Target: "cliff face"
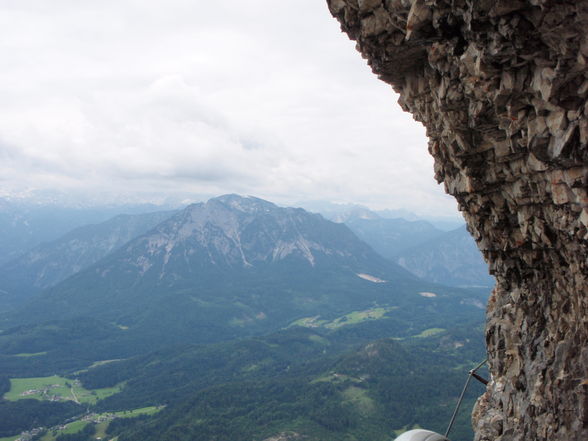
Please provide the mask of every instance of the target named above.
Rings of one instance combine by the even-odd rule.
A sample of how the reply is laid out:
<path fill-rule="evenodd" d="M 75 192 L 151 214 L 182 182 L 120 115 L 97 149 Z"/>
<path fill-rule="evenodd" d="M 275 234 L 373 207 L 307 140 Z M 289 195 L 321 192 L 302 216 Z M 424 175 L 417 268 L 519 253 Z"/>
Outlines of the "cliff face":
<path fill-rule="evenodd" d="M 588 434 L 588 104 L 588 0 L 327 0 L 330 9 L 377 75 L 400 94 L 399 104 L 427 127 L 430 153 L 435 157 L 435 176 L 457 200 L 469 226 L 498 283 L 488 304 L 487 341 L 492 380 L 474 410 L 473 421 L 477 441 L 546 440 L 587 440 Z"/>

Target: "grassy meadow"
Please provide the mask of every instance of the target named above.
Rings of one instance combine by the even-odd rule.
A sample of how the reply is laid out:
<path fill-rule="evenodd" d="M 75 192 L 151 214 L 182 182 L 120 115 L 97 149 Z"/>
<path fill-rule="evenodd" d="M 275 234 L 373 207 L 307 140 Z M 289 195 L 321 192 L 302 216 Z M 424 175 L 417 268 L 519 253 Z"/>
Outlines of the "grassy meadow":
<path fill-rule="evenodd" d="M 17 378 L 10 379 L 11 388 L 4 396 L 5 400 L 14 401 L 24 399 L 32 399 L 52 401 L 71 400 L 80 403 L 86 403 L 93 404 L 99 400 L 115 394 L 120 391 L 121 386 L 92 390 L 88 390 L 82 387 L 78 381 L 58 376 L 51 376 L 49 377 Z"/>

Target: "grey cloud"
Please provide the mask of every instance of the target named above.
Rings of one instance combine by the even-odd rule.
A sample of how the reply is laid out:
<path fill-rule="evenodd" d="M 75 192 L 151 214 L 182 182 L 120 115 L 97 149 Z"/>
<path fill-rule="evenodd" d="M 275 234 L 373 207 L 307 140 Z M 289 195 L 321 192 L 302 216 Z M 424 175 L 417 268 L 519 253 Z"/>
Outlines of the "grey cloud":
<path fill-rule="evenodd" d="M 445 197 L 432 179 L 432 161 L 427 155 L 424 130 L 398 109 L 391 90 L 374 77 L 329 14 L 324 2 L 313 0 L 219 0 L 215 2 L 187 0 L 107 0 L 96 2 L 73 0 L 5 0 L 0 3 L 0 56 L 5 61 L 0 77 L 0 140 L 0 170 L 8 170 L 14 188 L 94 192 L 116 192 L 117 186 L 142 197 L 147 194 L 238 192 L 267 196 L 284 203 L 311 198 L 370 204 L 377 208 L 405 208 L 454 212 L 454 204 Z"/>

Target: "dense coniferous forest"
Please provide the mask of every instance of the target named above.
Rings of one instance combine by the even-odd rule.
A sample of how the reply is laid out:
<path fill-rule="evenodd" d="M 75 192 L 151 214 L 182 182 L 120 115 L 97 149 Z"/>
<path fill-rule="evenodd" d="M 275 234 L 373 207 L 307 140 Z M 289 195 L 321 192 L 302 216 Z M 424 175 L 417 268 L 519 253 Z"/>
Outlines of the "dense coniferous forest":
<path fill-rule="evenodd" d="M 260 354 L 257 360 L 249 358 L 245 363 L 246 367 L 242 375 L 234 375 L 234 368 L 228 368 L 224 377 L 203 376 L 196 370 L 193 381 L 189 382 L 190 374 L 176 370 L 173 375 L 183 379 L 168 385 L 174 393 L 161 395 L 162 400 L 168 400 L 168 406 L 150 421 L 126 428 L 120 439 L 134 440 L 145 439 L 209 439 L 213 432 L 220 439 L 262 439 L 280 431 L 299 431 L 315 439 L 335 439 L 346 436 L 359 440 L 389 439 L 391 432 L 406 426 L 425 425 L 434 430 L 443 431 L 449 420 L 457 394 L 465 380 L 464 370 L 454 369 L 460 358 L 422 350 L 417 345 L 404 345 L 393 340 L 383 340 L 364 345 L 360 348 L 331 357 L 319 357 L 307 362 L 295 362 L 294 358 L 303 359 L 302 353 L 292 354 L 290 360 L 280 359 L 278 350 L 275 365 L 268 361 L 272 351 Z M 129 382 L 126 391 L 105 401 L 102 406 L 118 407 L 133 406 L 132 395 L 143 396 L 138 402 L 146 402 L 144 393 L 151 381 L 141 381 L 139 377 Z M 481 389 L 474 387 L 468 396 L 466 411 L 454 433 L 455 439 L 466 439 L 471 433 L 467 427 L 467 406 L 471 407 L 473 398 Z M 164 391 L 163 380 L 170 377 L 164 367 L 155 378 L 154 390 Z M 250 368 L 257 362 L 264 361 L 269 365 L 256 371 Z M 220 358 L 230 359 L 236 348 L 225 347 L 231 352 Z M 180 364 L 171 363 L 176 369 Z"/>
<path fill-rule="evenodd" d="M 56 425 L 74 416 L 83 414 L 84 409 L 80 406 L 71 401 L 62 403 L 40 401 L 33 399 L 13 401 L 0 400 L 0 437 L 8 437 L 26 430 L 42 426 L 46 427 Z"/>
<path fill-rule="evenodd" d="M 152 417 L 117 421 L 113 428 L 122 440 L 207 439 L 215 432 L 220 439 L 263 439 L 281 431 L 294 431 L 318 440 L 327 440 L 344 436 L 359 440 L 388 440 L 392 431 L 416 425 L 443 432 L 469 368 L 482 357 L 481 330 L 470 327 L 457 328 L 427 338 L 371 340 L 372 332 L 361 329 L 375 326 L 376 321 L 338 331 L 325 331 L 295 327 L 268 336 L 210 345 L 185 345 L 119 361 L 114 361 L 89 369 L 70 373 L 71 378 L 80 380 L 86 389 L 99 389 L 124 384 L 121 392 L 99 401 L 90 409 L 95 412 L 118 411 L 154 405 L 165 405 L 164 409 Z M 86 410 L 72 403 L 54 403 L 22 400 L 14 402 L 3 402 L 0 430 L 6 435 L 41 425 L 46 427 Z M 454 433 L 454 440 L 469 440 L 468 416 L 474 397 L 481 392 L 476 385 L 470 392 Z M 30 423 L 33 415 L 44 415 L 34 424 L 23 424 L 7 417 L 18 411 Z M 3 389 L 10 386 L 3 380 Z"/>

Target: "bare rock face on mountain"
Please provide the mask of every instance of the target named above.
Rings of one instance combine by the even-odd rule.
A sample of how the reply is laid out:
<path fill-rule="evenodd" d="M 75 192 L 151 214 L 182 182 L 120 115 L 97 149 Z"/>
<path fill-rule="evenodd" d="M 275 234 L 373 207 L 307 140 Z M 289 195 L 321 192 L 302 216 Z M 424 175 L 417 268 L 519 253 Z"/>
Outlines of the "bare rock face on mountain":
<path fill-rule="evenodd" d="M 400 95 L 399 104 L 427 127 L 430 153 L 435 157 L 435 176 L 458 201 L 468 225 L 498 282 L 488 306 L 487 340 L 492 378 L 485 395 L 478 402 L 473 418 L 477 441 L 551 440 L 588 440 L 588 123 L 588 0 L 328 0 L 329 8 L 379 77 L 392 85 Z"/>

